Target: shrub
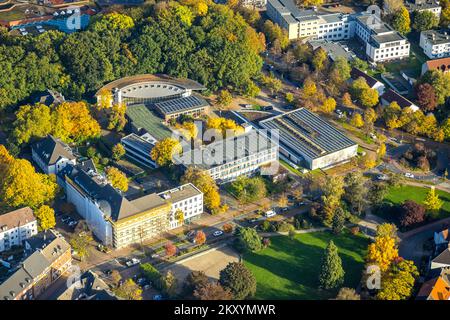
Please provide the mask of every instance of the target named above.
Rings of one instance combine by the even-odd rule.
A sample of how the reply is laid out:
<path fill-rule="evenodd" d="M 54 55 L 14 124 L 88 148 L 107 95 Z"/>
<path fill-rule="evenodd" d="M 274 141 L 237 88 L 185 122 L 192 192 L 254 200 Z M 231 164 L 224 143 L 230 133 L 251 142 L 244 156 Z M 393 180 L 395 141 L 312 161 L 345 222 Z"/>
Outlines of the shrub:
<path fill-rule="evenodd" d="M 226 233 L 231 233 L 233 230 L 233 225 L 228 223 L 226 225 L 225 223 L 222 227 L 223 231 Z"/>
<path fill-rule="evenodd" d="M 277 227 L 277 231 L 280 232 L 290 232 L 290 231 L 295 229 L 293 225 L 289 223 L 282 221 L 284 222 L 279 223 Z"/>
<path fill-rule="evenodd" d="M 357 235 L 358 234 L 360 230 L 358 226 L 353 226 L 355 227 L 350 228 L 350 232 L 354 235 Z"/>
<path fill-rule="evenodd" d="M 271 229 L 271 223 L 269 221 L 265 220 L 261 225 L 261 230 L 265 232 L 269 232 Z"/>
<path fill-rule="evenodd" d="M 404 227 L 409 227 L 420 223 L 424 221 L 425 217 L 426 210 L 425 207 L 411 200 L 408 200 L 403 203 L 402 208 L 402 215 L 400 219 L 400 224 Z"/>

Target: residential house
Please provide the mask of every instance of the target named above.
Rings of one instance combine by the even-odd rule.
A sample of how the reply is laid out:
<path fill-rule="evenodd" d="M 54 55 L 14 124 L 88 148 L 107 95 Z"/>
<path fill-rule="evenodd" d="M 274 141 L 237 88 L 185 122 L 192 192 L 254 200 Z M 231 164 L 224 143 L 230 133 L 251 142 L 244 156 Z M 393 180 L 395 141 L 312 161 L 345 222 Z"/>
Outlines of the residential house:
<path fill-rule="evenodd" d="M 384 84 L 373 77 L 369 75 L 365 72 L 361 70 L 356 68 L 352 68 L 351 73 L 351 77 L 350 82 L 352 82 L 356 80 L 361 77 L 365 79 L 369 87 L 373 89 L 377 90 L 380 96 L 384 93 L 385 89 L 385 88 Z"/>
<path fill-rule="evenodd" d="M 89 270 L 82 274 L 79 280 L 75 282 L 71 285 L 62 293 L 58 296 L 57 300 L 119 300 L 110 289 L 108 285 L 94 272 Z"/>
<path fill-rule="evenodd" d="M 76 158 L 73 154 L 71 148 L 60 140 L 50 135 L 45 138 L 35 143 L 32 147 L 32 157 L 36 164 L 47 174 L 56 174 L 62 170 L 68 164 L 76 164 Z"/>
<path fill-rule="evenodd" d="M 416 300 L 442 300 L 446 301 L 450 300 L 450 268 L 443 268 L 439 276 L 435 278 L 431 279 L 427 281 L 422 285 L 416 298 Z"/>
<path fill-rule="evenodd" d="M 436 269 L 438 269 L 446 267 L 450 267 L 450 247 L 447 246 L 447 248 L 434 258 L 432 259 L 430 268 L 431 270 Z"/>
<path fill-rule="evenodd" d="M 11 249 L 13 246 L 17 246 L 22 245 L 23 241 L 37 234 L 37 221 L 33 214 L 33 210 L 27 206 L 23 208 L 0 215 L 0 252 Z"/>
<path fill-rule="evenodd" d="M 422 66 L 421 73 L 421 75 L 425 74 L 428 71 L 436 70 L 445 73 L 450 72 L 450 57 L 446 57 L 448 58 L 443 58 L 439 59 L 431 60 L 426 61 Z"/>

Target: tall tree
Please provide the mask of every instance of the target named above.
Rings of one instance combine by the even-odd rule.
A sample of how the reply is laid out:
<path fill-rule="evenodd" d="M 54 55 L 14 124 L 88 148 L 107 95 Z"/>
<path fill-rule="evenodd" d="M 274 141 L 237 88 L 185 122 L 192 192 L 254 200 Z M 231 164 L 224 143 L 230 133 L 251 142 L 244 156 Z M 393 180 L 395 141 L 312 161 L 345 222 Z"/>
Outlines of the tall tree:
<path fill-rule="evenodd" d="M 424 202 L 423 202 L 427 210 L 432 211 L 436 211 L 440 210 L 443 204 L 443 201 L 439 199 L 439 198 L 438 194 L 437 194 L 434 186 L 432 186 L 429 191 L 428 191 L 425 199 Z"/>
<path fill-rule="evenodd" d="M 409 13 L 406 7 L 402 6 L 399 10 L 395 12 L 392 21 L 392 26 L 398 31 L 402 34 L 404 35 L 408 34 L 411 30 L 411 22 Z"/>
<path fill-rule="evenodd" d="M 173 164 L 173 157 L 181 152 L 182 150 L 181 146 L 179 142 L 173 138 L 169 137 L 162 140 L 158 141 L 152 149 L 150 154 L 152 159 L 160 166 L 167 166 Z"/>
<path fill-rule="evenodd" d="M 354 171 L 347 174 L 344 179 L 345 186 L 344 188 L 345 192 L 343 198 L 349 205 L 351 212 L 355 214 L 361 214 L 365 207 L 367 200 L 367 189 L 365 185 L 365 179 L 363 175 L 360 171 Z"/>
<path fill-rule="evenodd" d="M 422 110 L 428 112 L 428 111 L 432 111 L 436 108 L 437 104 L 437 101 L 434 89 L 433 88 L 429 83 L 422 83 L 424 84 L 419 84 L 416 88 L 417 93 L 417 97 L 418 103 Z M 428 11 L 423 11 L 426 12 Z"/>
<path fill-rule="evenodd" d="M 361 300 L 361 299 L 360 295 L 356 293 L 355 289 L 351 288 L 344 287 L 340 289 L 336 298 L 336 300 Z"/>
<path fill-rule="evenodd" d="M 44 231 L 55 227 L 56 223 L 55 218 L 55 214 L 54 210 L 50 207 L 46 205 L 41 206 L 41 207 L 34 211 L 35 216 L 38 221 L 38 226 L 39 230 Z"/>
<path fill-rule="evenodd" d="M 230 262 L 220 273 L 220 277 L 219 282 L 225 289 L 229 289 L 232 293 L 235 300 L 242 300 L 253 296 L 256 292 L 256 279 L 252 273 L 243 263 L 239 262 Z"/>
<path fill-rule="evenodd" d="M 414 14 L 414 19 L 413 28 L 419 32 L 429 30 L 434 28 L 438 26 L 439 22 L 439 17 L 434 13 L 430 11 L 426 10 L 421 10 L 423 11 L 416 11 Z"/>
<path fill-rule="evenodd" d="M 324 252 L 324 255 L 322 259 L 321 269 L 319 279 L 320 287 L 326 289 L 333 289 L 342 285 L 344 281 L 344 277 L 345 273 L 342 265 L 342 261 L 338 254 L 338 249 L 331 239 Z"/>
<path fill-rule="evenodd" d="M 338 207 L 335 211 L 332 222 L 332 230 L 334 234 L 340 234 L 344 228 L 346 217 L 345 211 L 340 207 Z"/>
<path fill-rule="evenodd" d="M 415 280 L 419 275 L 417 268 L 412 261 L 406 260 L 400 260 L 399 262 L 393 263 L 388 273 L 383 277 L 382 282 L 382 286 L 381 290 L 377 293 L 377 299 L 384 300 L 405 300 L 411 297 L 413 291 Z"/>
<path fill-rule="evenodd" d="M 380 236 L 375 238 L 375 241 L 369 245 L 366 261 L 370 264 L 374 264 L 378 266 L 382 272 L 388 270 L 393 261 L 398 258 L 398 251 L 395 239 L 387 236 Z"/>
<path fill-rule="evenodd" d="M 236 229 L 236 237 L 234 245 L 238 251 L 242 252 L 253 251 L 253 252 L 261 250 L 263 248 L 262 243 L 262 239 L 254 228 L 240 227 Z"/>

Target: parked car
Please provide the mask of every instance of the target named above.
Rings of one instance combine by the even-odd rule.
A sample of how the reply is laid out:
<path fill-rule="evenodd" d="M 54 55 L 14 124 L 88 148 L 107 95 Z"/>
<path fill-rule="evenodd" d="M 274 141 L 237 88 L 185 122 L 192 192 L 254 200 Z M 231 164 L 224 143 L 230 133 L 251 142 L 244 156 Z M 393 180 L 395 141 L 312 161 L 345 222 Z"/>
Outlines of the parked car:
<path fill-rule="evenodd" d="M 75 227 L 76 226 L 78 222 L 74 220 L 72 220 L 68 222 L 68 226 L 71 227 Z"/>
<path fill-rule="evenodd" d="M 264 111 L 269 111 L 273 110 L 273 106 L 269 105 L 270 106 L 265 106 L 261 107 L 261 110 Z"/>
<path fill-rule="evenodd" d="M 188 238 L 190 238 L 195 236 L 196 232 L 197 231 L 192 230 L 190 231 L 186 234 L 187 239 Z"/>
<path fill-rule="evenodd" d="M 162 295 L 157 294 L 159 295 L 154 295 L 153 298 L 153 300 L 163 300 Z"/>
<path fill-rule="evenodd" d="M 140 264 L 140 260 L 135 258 L 133 258 L 131 259 L 127 261 L 126 260 L 126 265 L 129 267 L 131 267 L 135 265 Z"/>
<path fill-rule="evenodd" d="M 288 211 L 288 207 L 284 207 L 280 209 L 281 212 L 285 212 Z"/>
<path fill-rule="evenodd" d="M 146 291 L 150 289 L 152 287 L 148 284 L 147 284 L 143 286 L 143 290 Z"/>
<path fill-rule="evenodd" d="M 415 176 L 411 173 L 407 172 L 406 174 L 405 172 L 405 177 L 410 178 L 414 178 Z"/>
<path fill-rule="evenodd" d="M 213 234 L 214 237 L 217 237 L 222 235 L 223 233 L 223 231 L 219 230 L 217 232 L 216 230 Z"/>
<path fill-rule="evenodd" d="M 111 249 L 106 246 L 102 244 L 98 244 L 97 246 L 97 250 L 99 250 L 101 252 L 106 253 L 110 253 L 111 251 Z"/>
<path fill-rule="evenodd" d="M 389 177 L 388 176 L 384 174 L 381 174 L 377 176 L 377 180 L 381 180 L 384 181 L 389 180 Z"/>
<path fill-rule="evenodd" d="M 155 253 L 151 255 L 151 258 L 155 259 L 160 257 L 160 255 Z"/>
<path fill-rule="evenodd" d="M 268 218 L 272 217 L 276 215 L 276 212 L 272 210 L 268 210 L 270 211 L 265 212 L 265 217 Z"/>

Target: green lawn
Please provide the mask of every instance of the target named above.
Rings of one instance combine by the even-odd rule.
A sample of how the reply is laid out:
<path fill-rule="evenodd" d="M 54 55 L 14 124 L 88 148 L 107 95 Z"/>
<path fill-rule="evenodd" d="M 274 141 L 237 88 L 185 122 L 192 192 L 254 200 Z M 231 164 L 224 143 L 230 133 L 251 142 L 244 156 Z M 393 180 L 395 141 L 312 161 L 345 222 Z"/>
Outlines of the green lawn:
<path fill-rule="evenodd" d="M 253 272 L 257 280 L 257 288 L 256 299 L 298 299 L 307 300 L 328 299 L 336 296 L 337 290 L 328 291 L 318 289 L 318 279 L 323 251 L 331 238 L 339 249 L 339 254 L 343 262 L 345 272 L 345 286 L 356 288 L 361 278 L 364 262 L 364 257 L 369 241 L 364 236 L 354 236 L 347 232 L 337 237 L 329 232 L 316 232 L 307 234 L 299 234 L 292 240 L 286 236 L 271 237 L 271 245 L 267 248 L 255 253 L 244 254 L 244 262 Z"/>
<path fill-rule="evenodd" d="M 405 186 L 390 189 L 388 194 L 385 198 L 385 201 L 389 202 L 396 205 L 402 204 L 406 200 L 412 200 L 418 203 L 422 204 L 425 198 L 429 188 L 410 186 L 405 185 Z M 450 194 L 446 192 L 440 190 L 436 190 L 436 191 L 440 198 L 444 203 L 437 218 L 439 219 L 444 218 L 450 216 Z"/>

